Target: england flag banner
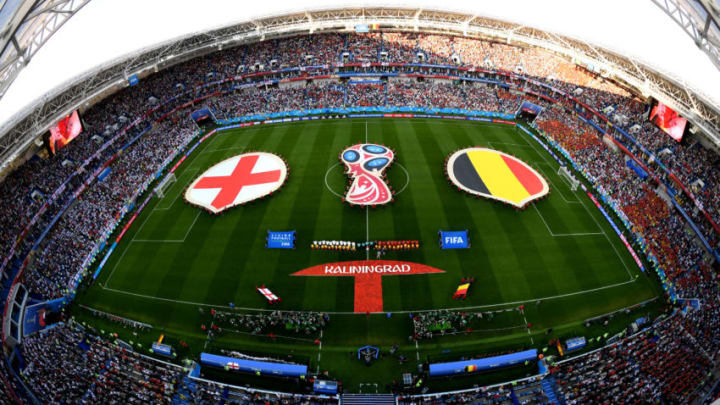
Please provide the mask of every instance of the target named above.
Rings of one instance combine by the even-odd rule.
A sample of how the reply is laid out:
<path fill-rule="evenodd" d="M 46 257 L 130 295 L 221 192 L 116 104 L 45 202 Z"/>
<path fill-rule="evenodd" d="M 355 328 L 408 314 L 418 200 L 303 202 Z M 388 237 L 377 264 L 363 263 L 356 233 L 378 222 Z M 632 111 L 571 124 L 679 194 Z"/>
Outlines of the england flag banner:
<path fill-rule="evenodd" d="M 257 287 L 257 291 L 263 296 L 267 299 L 270 304 L 273 304 L 282 300 L 277 296 L 270 290 L 264 286 L 260 286 L 262 287 Z"/>
<path fill-rule="evenodd" d="M 295 249 L 295 231 L 272 231 L 268 230 L 268 235 L 266 239 L 266 248 L 291 249 Z"/>
<path fill-rule="evenodd" d="M 440 247 L 443 249 L 466 249 L 470 247 L 469 239 L 467 230 L 461 231 L 443 231 L 439 231 L 440 241 Z"/>
<path fill-rule="evenodd" d="M 285 161 L 280 157 L 271 153 L 257 152 L 251 152 L 226 159 L 214 165 L 201 174 L 187 189 L 185 193 L 185 199 L 188 203 L 205 209 L 213 213 L 218 214 L 229 208 L 271 195 L 281 187 L 287 178 L 288 170 Z"/>

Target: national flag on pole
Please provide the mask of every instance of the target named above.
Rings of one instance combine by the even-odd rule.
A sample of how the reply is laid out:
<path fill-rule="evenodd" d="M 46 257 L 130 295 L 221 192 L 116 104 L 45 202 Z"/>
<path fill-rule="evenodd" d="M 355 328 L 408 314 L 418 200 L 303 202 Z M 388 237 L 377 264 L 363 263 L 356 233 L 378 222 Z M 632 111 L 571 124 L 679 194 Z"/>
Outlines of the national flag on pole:
<path fill-rule="evenodd" d="M 280 302 L 280 298 L 278 297 L 270 290 L 264 286 L 257 288 L 258 292 L 259 292 L 272 304 L 276 302 Z"/>
<path fill-rule="evenodd" d="M 470 286 L 470 283 L 466 283 L 459 285 L 456 291 L 453 296 L 453 299 L 465 299 Z"/>

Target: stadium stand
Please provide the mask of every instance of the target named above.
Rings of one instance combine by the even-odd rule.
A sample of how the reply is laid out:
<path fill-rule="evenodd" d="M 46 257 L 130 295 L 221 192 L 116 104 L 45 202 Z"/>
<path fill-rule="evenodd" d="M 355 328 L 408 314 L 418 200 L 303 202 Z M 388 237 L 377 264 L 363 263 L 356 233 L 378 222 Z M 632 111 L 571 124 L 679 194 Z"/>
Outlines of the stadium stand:
<path fill-rule="evenodd" d="M 646 402 L 687 403 L 698 399 L 698 389 L 713 373 L 720 348 L 720 298 L 711 255 L 699 244 L 685 217 L 661 198 L 658 189 L 683 186 L 669 196 L 683 209 L 714 250 L 720 245 L 720 162 L 718 156 L 698 142 L 676 143 L 645 121 L 643 104 L 624 88 L 545 51 L 471 39 L 427 34 L 385 32 L 353 35 L 327 34 L 272 40 L 222 51 L 168 68 L 110 97 L 85 112 L 85 133 L 51 159 L 30 159 L 0 182 L 0 253 L 3 279 L 7 285 L 17 273 L 33 298 L 40 300 L 71 296 L 75 281 L 103 239 L 114 230 L 127 205 L 198 132 L 186 115 L 189 110 L 207 106 L 221 120 L 298 110 L 347 107 L 414 107 L 468 109 L 514 114 L 524 98 L 545 107 L 535 124 L 554 144 L 564 149 L 592 183 L 629 223 L 672 286 L 674 297 L 699 299 L 699 307 L 679 306 L 644 331 L 596 351 L 552 365 L 551 374 L 565 403 L 597 403 Z M 21 350 L 26 365 L 19 374 L 31 393 L 44 403 L 174 403 L 179 396 L 188 403 L 323 403 L 334 400 L 230 388 L 214 382 L 186 379 L 182 367 L 134 354 L 69 322 L 23 339 Z M 552 395 L 538 379 L 513 386 L 491 386 L 464 392 L 400 399 L 400 403 L 550 403 Z M 640 179 L 626 163 L 629 156 L 605 146 L 621 144 L 648 167 L 651 176 L 661 182 Z M 23 389 L 3 364 L 1 396 L 24 398 Z M 431 63 L 446 68 L 389 66 L 332 66 L 342 61 L 349 63 Z M 253 319 L 229 317 L 222 322 L 260 332 L 266 327 Z M 321 315 L 299 321 L 298 331 L 320 329 L 324 324 Z M 441 321 L 430 314 L 417 317 L 417 333 L 432 336 L 426 325 Z M 627 132 L 634 124 L 640 127 L 631 140 L 607 128 L 606 119 Z M 92 181 L 92 174 L 112 159 L 110 175 L 100 181 Z M 466 67 L 484 67 L 498 71 L 488 75 L 469 71 Z M 454 323 L 463 323 L 465 315 L 445 314 Z M 315 69 L 271 70 L 309 65 L 310 59 Z M 25 259 L 36 245 L 41 247 L 29 263 Z M 612 106 L 613 114 L 593 113 Z M 717 387 L 709 395 L 717 399 Z"/>

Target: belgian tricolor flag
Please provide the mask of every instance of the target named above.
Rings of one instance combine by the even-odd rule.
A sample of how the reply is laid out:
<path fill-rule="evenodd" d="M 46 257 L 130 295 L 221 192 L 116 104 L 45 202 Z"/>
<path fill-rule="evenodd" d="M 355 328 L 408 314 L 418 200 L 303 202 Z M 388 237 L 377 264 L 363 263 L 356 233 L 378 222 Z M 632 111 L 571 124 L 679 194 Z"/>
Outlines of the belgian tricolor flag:
<path fill-rule="evenodd" d="M 461 189 L 472 194 L 494 199 L 519 207 L 525 206 L 528 202 L 544 196 L 549 192 L 548 184 L 542 176 L 526 163 L 510 155 L 495 150 L 484 148 L 468 148 L 453 153 L 448 160 L 446 169 L 450 180 Z"/>

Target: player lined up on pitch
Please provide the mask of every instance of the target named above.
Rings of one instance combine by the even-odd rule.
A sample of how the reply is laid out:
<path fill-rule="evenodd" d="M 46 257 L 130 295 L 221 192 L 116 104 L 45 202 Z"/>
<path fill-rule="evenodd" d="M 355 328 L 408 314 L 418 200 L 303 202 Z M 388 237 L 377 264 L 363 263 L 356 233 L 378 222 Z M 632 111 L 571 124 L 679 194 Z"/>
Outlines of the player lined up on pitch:
<path fill-rule="evenodd" d="M 310 247 L 314 250 L 348 251 L 354 252 L 356 251 L 373 250 L 385 252 L 386 251 L 400 251 L 418 249 L 420 248 L 420 242 L 417 240 L 398 240 L 358 242 L 337 240 L 324 240 L 320 241 L 313 241 Z"/>

